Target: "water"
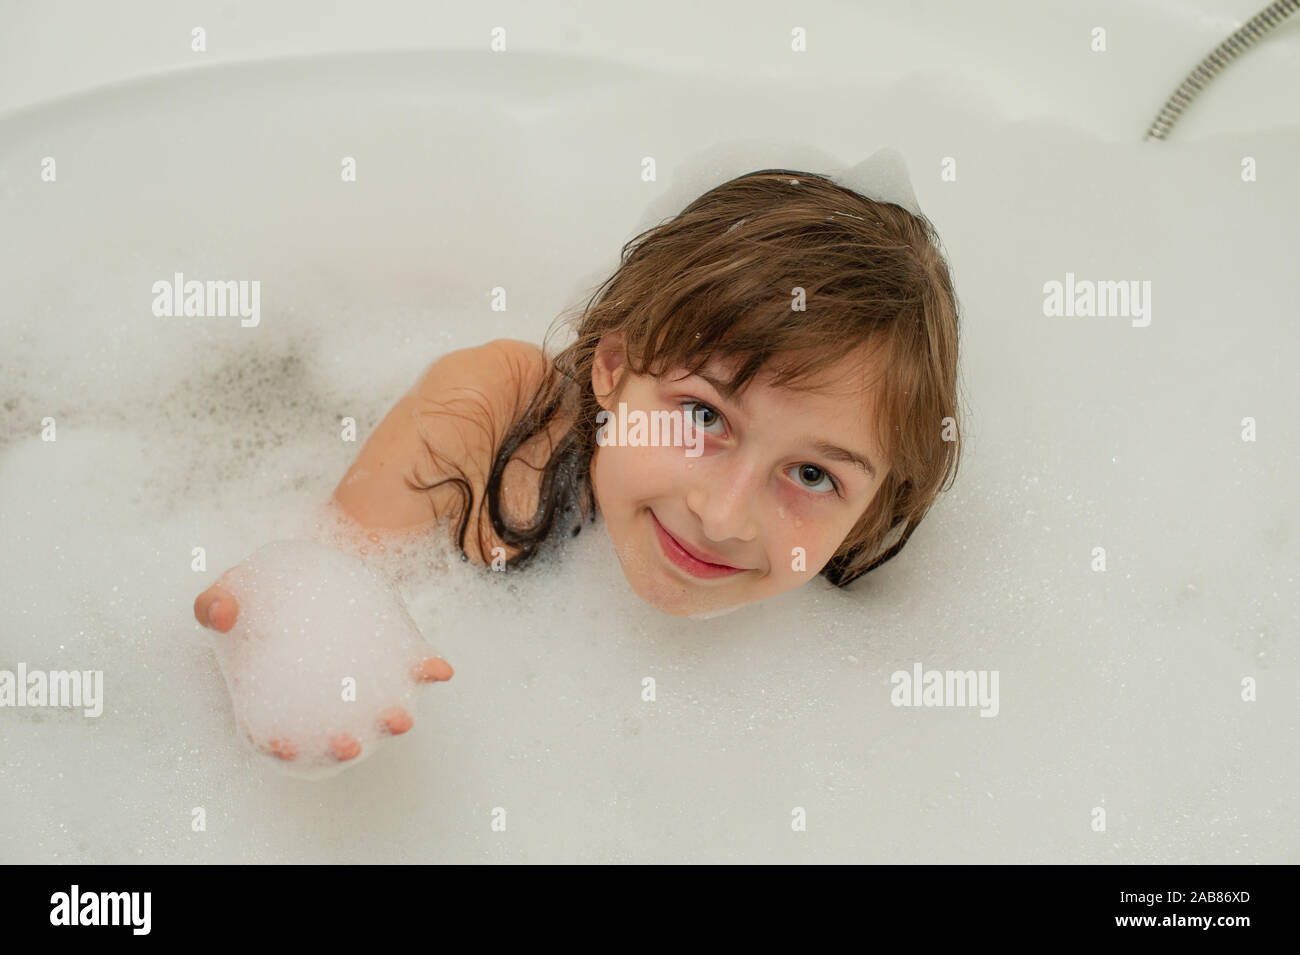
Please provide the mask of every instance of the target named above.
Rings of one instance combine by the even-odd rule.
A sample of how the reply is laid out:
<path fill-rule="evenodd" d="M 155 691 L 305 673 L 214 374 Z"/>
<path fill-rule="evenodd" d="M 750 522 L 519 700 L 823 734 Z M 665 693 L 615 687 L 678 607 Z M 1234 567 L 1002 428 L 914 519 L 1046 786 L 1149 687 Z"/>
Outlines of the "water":
<path fill-rule="evenodd" d="M 738 861 L 1274 862 L 1300 859 L 1297 819 L 1297 433 L 1294 225 L 1300 218 L 1296 131 L 1156 145 L 1096 142 L 1062 121 L 1007 125 L 973 94 L 920 75 L 890 89 L 856 90 L 851 124 L 835 91 L 717 85 L 701 110 L 697 85 L 667 77 L 526 57 L 493 63 L 467 55 L 352 58 L 191 74 L 118 89 L 4 121 L 0 136 L 3 398 L 0 402 L 0 668 L 102 669 L 105 713 L 0 708 L 0 859 L 13 862 Z M 899 557 L 842 593 L 822 581 L 709 620 L 658 615 L 629 590 L 599 522 L 531 568 L 496 575 L 462 564 L 432 538 L 380 555 L 432 650 L 455 666 L 455 678 L 424 691 L 414 730 L 330 780 L 290 779 L 246 747 L 207 634 L 192 621 L 194 595 L 261 545 L 326 527 L 319 509 L 360 447 L 339 437 L 348 416 L 363 437 L 436 356 L 499 336 L 540 340 L 552 318 L 616 265 L 618 250 L 671 188 L 671 168 L 703 143 L 771 133 L 772 116 L 848 163 L 893 144 L 910 159 L 917 198 L 942 232 L 961 298 L 967 451 L 957 480 Z M 153 317 L 151 284 L 179 271 L 193 278 L 261 281 L 261 319 Z M 1077 278 L 1152 281 L 1152 323 L 1141 329 L 1122 317 L 1045 317 L 1043 284 Z M 1000 711 L 891 706 L 891 673 L 925 669 L 999 670 Z M 58 160 L 56 185 L 35 178 L 44 155 Z M 639 180 L 645 154 L 657 156 L 660 182 Z M 357 158 L 358 182 L 339 182 L 341 157 Z M 1241 182 L 1241 157 L 1255 157 L 1259 181 Z M 958 181 L 939 181 L 944 156 L 957 159 Z M 508 311 L 489 310 L 494 287 L 508 289 Z M 1245 416 L 1257 419 L 1258 441 L 1240 440 Z M 58 441 L 40 441 L 43 418 L 54 418 Z M 1244 678 L 1257 681 L 1257 702 L 1241 701 Z"/>

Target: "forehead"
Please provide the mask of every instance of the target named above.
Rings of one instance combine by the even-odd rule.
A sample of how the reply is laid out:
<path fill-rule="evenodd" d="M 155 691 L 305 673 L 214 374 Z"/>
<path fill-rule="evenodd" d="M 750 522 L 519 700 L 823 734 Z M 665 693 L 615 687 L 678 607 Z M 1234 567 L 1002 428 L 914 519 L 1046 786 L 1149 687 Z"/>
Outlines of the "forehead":
<path fill-rule="evenodd" d="M 763 367 L 734 399 L 742 405 L 760 398 L 782 397 L 787 402 L 819 406 L 830 403 L 842 408 L 858 408 L 870 413 L 874 405 L 880 368 L 880 356 L 859 349 L 831 360 L 818 363 L 795 384 L 775 387 L 777 368 L 767 366 Z M 730 380 L 741 363 L 741 359 L 715 356 L 702 368 L 702 377 L 723 383 Z"/>

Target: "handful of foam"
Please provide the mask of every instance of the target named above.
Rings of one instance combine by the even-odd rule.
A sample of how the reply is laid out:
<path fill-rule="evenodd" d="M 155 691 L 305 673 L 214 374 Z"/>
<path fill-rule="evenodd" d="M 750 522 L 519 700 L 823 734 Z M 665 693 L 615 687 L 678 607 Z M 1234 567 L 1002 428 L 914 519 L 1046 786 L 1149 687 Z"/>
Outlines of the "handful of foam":
<path fill-rule="evenodd" d="M 267 543 L 222 577 L 222 583 L 238 600 L 237 622 L 228 633 L 213 633 L 217 655 L 230 692 L 238 727 L 259 752 L 291 774 L 313 778 L 331 775 L 360 762 L 393 736 L 409 727 L 418 695 L 417 668 L 431 654 L 394 584 L 366 562 L 307 539 Z"/>

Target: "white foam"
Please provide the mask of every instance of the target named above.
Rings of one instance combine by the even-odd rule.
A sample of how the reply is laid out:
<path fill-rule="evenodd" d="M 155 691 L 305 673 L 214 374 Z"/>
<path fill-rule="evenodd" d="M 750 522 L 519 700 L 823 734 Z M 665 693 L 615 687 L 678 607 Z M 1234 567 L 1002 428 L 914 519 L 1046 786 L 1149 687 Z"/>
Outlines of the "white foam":
<path fill-rule="evenodd" d="M 1285 861 L 1296 857 L 1297 763 L 1281 759 L 1297 734 L 1297 474 L 1293 230 L 1300 213 L 1294 130 L 1149 145 L 1103 142 L 1058 122 L 1008 125 L 933 73 L 898 87 L 813 96 L 760 82 L 715 90 L 700 110 L 699 83 L 574 62 L 569 72 L 475 70 L 473 59 L 381 55 L 367 61 L 187 72 L 5 124 L 0 140 L 0 286 L 6 290 L 0 358 L 0 667 L 103 668 L 105 712 L 95 720 L 70 710 L 0 710 L 0 859 L 17 862 L 939 861 L 1128 863 Z M 944 236 L 963 305 L 962 364 L 969 443 L 957 480 L 897 558 L 842 592 L 818 581 L 711 621 L 663 617 L 630 593 L 604 527 L 591 523 L 557 559 L 497 574 L 446 557 L 447 527 L 419 527 L 400 555 L 386 534 L 364 559 L 392 574 L 413 618 L 456 677 L 424 690 L 415 728 L 358 768 L 319 785 L 281 776 L 245 744 L 205 631 L 192 618 L 194 595 L 268 540 L 314 536 L 296 512 L 328 497 L 361 445 L 340 441 L 340 415 L 356 419 L 360 441 L 436 356 L 501 335 L 537 341 L 556 313 L 607 272 L 676 163 L 705 142 L 768 131 L 773 115 L 799 115 L 829 154 L 848 163 L 892 142 L 909 158 L 920 203 Z M 150 316 L 150 282 L 173 273 L 263 280 L 261 325 Z M 1001 670 L 1000 715 L 891 707 L 889 675 L 913 665 Z M 1042 284 L 1071 270 L 1084 277 L 1154 280 L 1153 324 L 1043 316 Z M 351 155 L 362 144 L 361 179 L 345 188 L 323 155 Z M 58 144 L 60 184 L 34 182 L 32 169 L 49 144 Z M 641 182 L 634 157 L 659 155 L 659 181 Z M 509 287 L 509 311 L 492 312 L 482 290 Z M 1259 416 L 1260 441 L 1238 439 L 1242 416 Z M 1111 812 L 1110 833 L 1089 829 L 1094 805 Z M 791 806 L 808 808 L 808 832 L 790 832 Z M 1260 181 L 1240 181 L 1241 156 L 1258 159 Z M 1259 679 L 1259 702 L 1240 701 L 1241 678 Z M 57 444 L 37 436 L 45 415 L 59 419 Z M 1090 570 L 1092 547 L 1107 547 L 1110 570 Z M 957 181 L 939 179 L 942 156 L 958 160 Z M 507 831 L 491 829 L 495 807 L 509 811 Z M 238 134 L 213 136 L 234 115 Z M 850 93 L 856 121 L 839 121 Z"/>
<path fill-rule="evenodd" d="M 412 670 L 431 654 L 395 587 L 376 569 L 361 560 L 315 542 L 302 540 L 269 542 L 222 577 L 222 583 L 239 601 L 237 624 L 228 633 L 211 632 L 233 704 L 239 729 L 272 763 L 292 773 L 312 777 L 330 775 L 361 762 L 391 737 L 382 719 L 383 713 L 399 706 L 414 718 L 419 689 Z M 342 761 L 333 754 L 330 743 L 344 733 L 362 745 L 359 756 Z M 292 747 L 292 760 L 274 755 L 271 749 L 285 750 Z"/>

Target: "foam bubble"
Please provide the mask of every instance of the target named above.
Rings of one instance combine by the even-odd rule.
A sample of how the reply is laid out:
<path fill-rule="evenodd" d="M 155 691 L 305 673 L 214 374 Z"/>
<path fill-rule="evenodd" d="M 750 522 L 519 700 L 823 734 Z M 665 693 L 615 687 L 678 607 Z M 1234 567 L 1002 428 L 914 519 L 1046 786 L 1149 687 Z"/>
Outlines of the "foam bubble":
<path fill-rule="evenodd" d="M 413 717 L 418 688 L 412 670 L 431 654 L 394 585 L 373 566 L 330 547 L 307 540 L 287 540 L 264 545 L 221 579 L 240 603 L 236 624 L 227 634 L 213 633 L 218 657 L 230 691 L 239 731 L 276 765 L 298 776 L 317 777 L 332 775 L 363 760 L 391 737 L 382 716 L 396 706 Z M 359 756 L 341 761 L 331 752 L 331 743 L 345 733 L 361 744 Z M 275 755 L 274 751 L 294 753 L 291 760 Z"/>
<path fill-rule="evenodd" d="M 1294 860 L 1300 839 L 1277 819 L 1294 805 L 1296 712 L 1300 508 L 1291 489 L 1299 464 L 1294 306 L 1300 288 L 1287 231 L 1300 215 L 1295 128 L 1210 139 L 1141 143 L 1102 142 L 1071 127 L 1071 116 L 1009 123 L 936 72 L 820 98 L 785 84 L 723 87 L 698 111 L 698 81 L 565 65 L 531 85 L 443 57 L 381 55 L 179 73 L 1 120 L 0 329 L 0 423 L 0 667 L 104 671 L 104 714 L 36 707 L 0 708 L 0 857 L 9 862 L 97 864 L 840 861 L 1149 863 Z M 398 586 L 414 619 L 457 672 L 451 683 L 423 692 L 415 727 L 365 767 L 316 786 L 272 771 L 253 773 L 208 646 L 228 636 L 199 630 L 191 606 L 211 578 L 265 542 L 314 536 L 295 512 L 330 495 L 369 432 L 437 356 L 502 335 L 539 342 L 554 315 L 615 267 L 651 196 L 676 184 L 676 160 L 661 161 L 656 184 L 627 175 L 627 144 L 652 140 L 667 158 L 797 112 L 834 159 L 852 161 L 891 141 L 909 158 L 921 207 L 940 225 L 963 304 L 962 370 L 970 443 L 957 478 L 897 558 L 841 591 L 820 580 L 710 620 L 661 615 L 631 591 L 600 519 L 554 554 L 498 574 L 459 560 L 446 525 L 415 528 L 411 541 L 349 529 L 370 565 L 407 564 Z M 262 324 L 150 314 L 150 283 L 177 270 L 201 279 L 262 279 Z M 891 673 L 929 667 L 1001 670 L 999 716 L 892 706 Z M 1084 279 L 1154 280 L 1153 323 L 1044 316 L 1041 288 L 1070 269 Z M 366 141 L 371 165 L 346 189 L 320 161 L 323 129 L 338 144 Z M 56 186 L 29 174 L 51 143 L 71 161 Z M 736 149 L 733 168 L 823 165 Z M 521 287 L 508 312 L 485 312 L 481 287 Z M 1089 832 L 1086 806 L 1125 815 L 1110 837 Z M 1248 705 L 1228 690 L 1245 675 L 1273 688 Z M 406 89 L 427 90 L 429 123 L 412 123 Z M 777 838 L 798 804 L 811 822 L 799 838 Z M 1261 416 L 1258 443 L 1239 439 L 1243 415 Z M 240 136 L 210 136 L 225 115 L 240 117 Z M 1257 183 L 1235 173 L 1246 153 L 1259 162 Z M 508 835 L 491 829 L 495 807 L 510 811 Z M 945 155 L 961 167 L 954 182 L 937 175 Z M 1111 556 L 1107 573 L 1089 566 L 1098 545 Z M 356 442 L 340 439 L 342 417 L 357 422 Z M 58 420 L 57 442 L 40 436 L 44 417 Z M 850 95 L 858 121 L 835 122 Z"/>

